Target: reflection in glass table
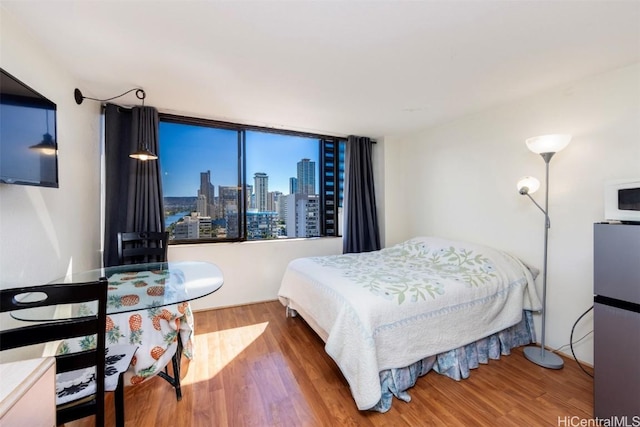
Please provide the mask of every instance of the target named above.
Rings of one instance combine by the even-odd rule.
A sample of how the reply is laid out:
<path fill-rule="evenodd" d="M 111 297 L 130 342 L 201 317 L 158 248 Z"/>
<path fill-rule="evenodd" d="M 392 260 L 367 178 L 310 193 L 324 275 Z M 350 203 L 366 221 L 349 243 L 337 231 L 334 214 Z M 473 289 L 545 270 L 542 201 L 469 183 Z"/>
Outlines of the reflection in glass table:
<path fill-rule="evenodd" d="M 165 262 L 116 266 L 69 274 L 65 277 L 52 281 L 52 283 L 91 282 L 105 276 L 108 280 L 108 297 L 107 314 L 124 313 L 161 307 L 189 301 L 209 295 L 218 290 L 223 285 L 223 274 L 217 266 L 204 262 Z M 70 304 L 53 307 L 39 307 L 12 312 L 11 316 L 17 320 L 32 321 L 62 320 L 94 313 L 96 308 L 89 305 Z M 36 293 L 27 293 L 19 297 L 20 301 L 26 303 L 37 300 L 42 297 Z"/>
<path fill-rule="evenodd" d="M 216 291 L 223 285 L 223 274 L 216 265 L 203 262 L 166 262 L 117 266 L 70 274 L 51 283 L 73 282 L 78 283 L 94 281 L 105 276 L 108 280 L 107 325 L 107 345 L 132 344 L 139 346 L 135 358 L 124 380 L 126 385 L 138 384 L 156 375 L 161 376 L 175 388 L 177 400 L 181 400 L 182 395 L 180 383 L 180 363 L 183 352 L 188 359 L 193 358 L 193 318 L 188 301 L 203 297 Z M 13 318 L 26 321 L 62 320 L 90 315 L 96 312 L 97 307 L 89 304 L 69 304 L 54 306 L 28 308 L 11 312 Z M 55 354 L 82 351 L 91 340 L 65 340 L 56 347 Z M 44 296 L 31 291 L 16 298 L 25 303 L 39 300 Z M 167 368 L 169 362 L 173 367 L 173 376 L 169 375 Z"/>

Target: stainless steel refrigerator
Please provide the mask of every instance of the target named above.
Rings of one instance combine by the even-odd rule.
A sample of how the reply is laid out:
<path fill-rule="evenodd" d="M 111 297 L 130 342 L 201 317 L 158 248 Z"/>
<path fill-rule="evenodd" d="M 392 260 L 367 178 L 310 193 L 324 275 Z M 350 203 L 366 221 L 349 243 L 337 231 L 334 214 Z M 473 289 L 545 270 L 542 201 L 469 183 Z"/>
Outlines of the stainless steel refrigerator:
<path fill-rule="evenodd" d="M 634 419 L 640 420 L 640 224 L 598 223 L 594 226 L 594 416 L 598 418 L 626 417 L 629 422 Z"/>

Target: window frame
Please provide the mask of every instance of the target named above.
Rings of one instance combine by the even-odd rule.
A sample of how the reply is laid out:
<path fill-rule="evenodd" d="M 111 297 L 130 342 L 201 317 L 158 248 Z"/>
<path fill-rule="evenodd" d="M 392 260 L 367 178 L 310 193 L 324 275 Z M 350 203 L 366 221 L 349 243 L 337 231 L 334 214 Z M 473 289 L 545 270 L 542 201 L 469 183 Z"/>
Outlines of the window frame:
<path fill-rule="evenodd" d="M 299 131 L 223 121 L 158 112 L 159 122 L 215 128 L 236 131 L 238 132 L 238 207 L 239 237 L 211 238 L 169 240 L 170 245 L 257 241 L 288 240 L 287 238 L 281 239 L 248 239 L 247 226 L 247 188 L 248 184 L 246 173 L 246 131 L 252 131 L 270 133 L 279 135 L 312 138 L 318 140 L 319 160 L 318 158 L 319 197 L 321 206 L 320 217 L 320 236 L 313 238 L 339 237 L 338 212 L 340 200 L 340 184 L 339 152 L 340 144 L 346 144 L 347 137 L 325 135 Z M 330 169 L 334 175 L 331 183 L 326 175 Z M 327 214 L 327 206 L 335 206 L 331 214 Z"/>

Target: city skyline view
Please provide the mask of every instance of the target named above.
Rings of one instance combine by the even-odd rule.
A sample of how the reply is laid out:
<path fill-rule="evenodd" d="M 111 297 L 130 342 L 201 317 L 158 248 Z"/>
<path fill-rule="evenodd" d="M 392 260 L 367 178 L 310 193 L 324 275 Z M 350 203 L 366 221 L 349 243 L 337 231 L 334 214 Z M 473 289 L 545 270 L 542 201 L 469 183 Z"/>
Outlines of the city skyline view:
<path fill-rule="evenodd" d="M 197 197 L 200 181 L 200 173 L 211 171 L 211 183 L 217 190 L 218 186 L 234 186 L 238 185 L 237 149 L 238 131 L 200 126 L 160 122 L 159 132 L 161 165 L 164 197 Z M 246 131 L 246 185 L 253 185 L 253 178 L 256 173 L 265 173 L 268 177 L 268 191 L 279 191 L 285 194 L 289 194 L 289 179 L 297 176 L 297 163 L 306 157 L 318 165 L 318 139 L 254 131 Z"/>
<path fill-rule="evenodd" d="M 215 127 L 207 123 L 165 120 L 159 124 L 159 157 L 163 189 L 165 225 L 170 241 L 184 241 L 254 240 L 335 235 L 341 198 L 344 144 L 334 140 L 324 140 L 319 136 L 309 137 L 223 125 Z M 320 152 L 322 148 L 324 161 L 331 166 L 322 175 L 320 171 Z M 320 194 L 321 183 L 326 192 L 326 200 Z M 240 164 L 239 159 L 243 159 L 244 165 Z"/>

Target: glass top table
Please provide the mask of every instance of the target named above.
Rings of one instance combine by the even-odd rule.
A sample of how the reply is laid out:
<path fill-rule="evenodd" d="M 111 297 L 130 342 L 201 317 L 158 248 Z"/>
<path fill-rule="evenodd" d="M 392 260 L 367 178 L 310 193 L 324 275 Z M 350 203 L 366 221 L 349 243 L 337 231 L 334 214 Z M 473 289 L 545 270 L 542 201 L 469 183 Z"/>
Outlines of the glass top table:
<path fill-rule="evenodd" d="M 102 277 L 106 277 L 108 281 L 107 314 L 125 313 L 182 303 L 206 296 L 218 290 L 223 285 L 223 276 L 221 270 L 213 264 L 204 262 L 165 262 L 116 266 L 69 274 L 65 277 L 53 281 L 50 283 L 78 283 L 95 281 Z M 40 321 L 61 320 L 80 317 L 95 313 L 98 303 L 88 304 L 65 304 L 51 306 L 28 308 L 11 312 L 12 318 L 25 321 Z M 23 302 L 37 301 L 45 295 L 34 292 L 22 294 L 18 299 Z"/>

